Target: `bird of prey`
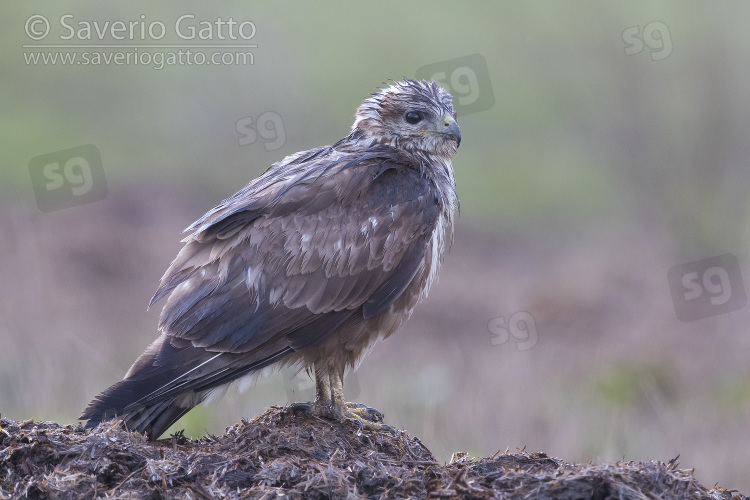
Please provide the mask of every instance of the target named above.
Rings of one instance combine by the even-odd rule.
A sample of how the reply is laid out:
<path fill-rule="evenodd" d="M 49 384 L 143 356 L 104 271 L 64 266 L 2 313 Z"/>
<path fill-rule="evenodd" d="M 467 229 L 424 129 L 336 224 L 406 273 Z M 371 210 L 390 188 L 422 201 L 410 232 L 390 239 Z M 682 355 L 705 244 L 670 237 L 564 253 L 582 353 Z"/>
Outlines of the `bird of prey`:
<path fill-rule="evenodd" d="M 345 402 L 342 386 L 345 370 L 354 366 L 377 340 L 387 338 L 401 326 L 434 282 L 446 247 L 452 243 L 454 216 L 458 203 L 451 160 L 462 140 L 450 94 L 434 82 L 404 79 L 369 95 L 357 109 L 351 132 L 335 144 L 289 155 L 189 226 L 185 244 L 164 275 L 150 305 L 167 298 L 159 319 L 160 335 L 135 362 L 123 378 L 91 401 L 81 416 L 90 428 L 109 418 L 121 418 L 128 429 L 146 433 L 154 440 L 191 408 L 226 388 L 227 384 L 276 363 L 314 371 L 317 398 L 306 407 L 314 414 L 342 421 L 354 420 L 367 429 L 378 428 L 383 414 L 363 405 Z"/>

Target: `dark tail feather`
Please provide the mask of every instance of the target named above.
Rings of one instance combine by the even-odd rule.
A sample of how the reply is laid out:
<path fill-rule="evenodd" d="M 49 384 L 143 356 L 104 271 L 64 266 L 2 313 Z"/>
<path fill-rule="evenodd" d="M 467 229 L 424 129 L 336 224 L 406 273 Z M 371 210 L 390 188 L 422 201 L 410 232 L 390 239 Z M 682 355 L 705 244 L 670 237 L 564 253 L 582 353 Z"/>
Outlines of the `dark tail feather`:
<path fill-rule="evenodd" d="M 264 351 L 237 354 L 210 352 L 205 349 L 194 347 L 187 341 L 182 345 L 175 344 L 163 334 L 138 358 L 126 375 L 125 379 L 111 386 L 90 402 L 79 418 L 87 421 L 86 428 L 92 428 L 105 420 L 116 418 L 122 419 L 129 430 L 147 433 L 150 439 L 156 439 L 192 408 L 203 401 L 213 390 L 240 377 L 276 362 L 293 352 L 292 348 L 271 346 Z"/>
<path fill-rule="evenodd" d="M 135 386 L 140 385 L 137 381 L 124 380 L 115 384 L 91 401 L 80 417 L 80 419 L 87 419 L 86 428 L 93 428 L 103 421 L 115 418 L 122 419 L 125 427 L 129 430 L 146 433 L 151 440 L 157 439 L 173 424 L 200 402 L 199 400 L 192 404 L 180 405 L 176 403 L 179 397 L 158 401 L 148 405 L 133 405 L 139 399 L 134 393 Z"/>
<path fill-rule="evenodd" d="M 203 400 L 203 392 L 198 390 L 201 372 L 194 373 L 198 380 L 185 377 L 186 373 L 218 357 L 216 353 L 212 353 L 187 346 L 175 346 L 163 334 L 153 342 L 149 347 L 135 362 L 124 379 L 108 388 L 90 402 L 79 418 L 88 420 L 86 427 L 91 429 L 103 421 L 115 418 L 122 419 L 127 429 L 148 434 L 150 439 L 156 439 L 162 434 L 175 422 Z"/>

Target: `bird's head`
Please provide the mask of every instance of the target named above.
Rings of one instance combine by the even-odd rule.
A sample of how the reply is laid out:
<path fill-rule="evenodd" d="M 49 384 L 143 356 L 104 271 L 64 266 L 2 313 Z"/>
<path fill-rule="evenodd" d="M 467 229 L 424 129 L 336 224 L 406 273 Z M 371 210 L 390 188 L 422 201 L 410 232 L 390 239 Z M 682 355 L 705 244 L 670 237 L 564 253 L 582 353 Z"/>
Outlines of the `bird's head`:
<path fill-rule="evenodd" d="M 358 108 L 352 128 L 352 134 L 360 134 L 364 139 L 401 150 L 417 154 L 438 155 L 448 160 L 454 155 L 461 140 L 461 132 L 456 120 L 456 113 L 452 104 L 452 96 L 435 82 L 405 79 L 368 96 Z"/>

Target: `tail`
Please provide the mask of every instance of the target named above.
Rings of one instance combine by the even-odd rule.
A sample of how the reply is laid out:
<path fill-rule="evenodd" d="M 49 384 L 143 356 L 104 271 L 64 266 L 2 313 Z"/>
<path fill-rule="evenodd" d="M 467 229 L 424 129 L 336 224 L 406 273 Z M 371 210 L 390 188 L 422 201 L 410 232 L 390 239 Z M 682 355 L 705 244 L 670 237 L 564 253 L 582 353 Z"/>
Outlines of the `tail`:
<path fill-rule="evenodd" d="M 294 351 L 289 347 L 276 352 L 238 354 L 210 351 L 193 345 L 187 341 L 180 342 L 161 334 L 136 361 L 127 373 L 124 379 L 108 388 L 90 402 L 79 418 L 87 421 L 86 428 L 93 428 L 103 421 L 114 418 L 121 419 L 128 430 L 146 433 L 151 440 L 157 439 L 173 424 L 194 407 L 206 399 L 212 391 L 240 377 L 274 363 Z"/>
<path fill-rule="evenodd" d="M 104 421 L 115 418 L 121 419 L 125 428 L 129 430 L 145 433 L 152 441 L 160 436 L 191 409 L 203 400 L 200 396 L 192 398 L 196 401 L 191 401 L 189 397 L 174 397 L 158 401 L 152 404 L 138 403 L 142 398 L 142 385 L 135 381 L 126 379 L 111 386 L 90 402 L 79 418 L 87 421 L 86 428 L 92 428 Z"/>
<path fill-rule="evenodd" d="M 78 418 L 87 420 L 86 428 L 93 428 L 103 421 L 115 418 L 121 419 L 128 430 L 146 433 L 150 439 L 156 439 L 180 418 L 203 400 L 202 395 L 189 388 L 189 382 L 197 382 L 196 377 L 190 374 L 198 375 L 203 372 L 197 369 L 201 365 L 206 366 L 206 362 L 218 354 L 187 346 L 181 349 L 173 345 L 163 334 L 140 356 L 129 370 L 123 380 L 114 384 L 92 400 Z M 204 360 L 208 354 L 212 355 Z"/>

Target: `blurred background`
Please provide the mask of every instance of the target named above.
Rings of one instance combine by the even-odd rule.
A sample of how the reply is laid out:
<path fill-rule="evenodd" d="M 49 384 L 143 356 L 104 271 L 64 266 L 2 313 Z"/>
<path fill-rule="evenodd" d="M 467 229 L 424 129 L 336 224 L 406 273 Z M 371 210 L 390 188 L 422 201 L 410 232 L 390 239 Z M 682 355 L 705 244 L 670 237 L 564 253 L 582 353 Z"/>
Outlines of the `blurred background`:
<path fill-rule="evenodd" d="M 750 275 L 750 65 L 749 3 L 659 2 L 477 3 L 462 9 L 454 2 L 317 5 L 228 2 L 219 7 L 187 2 L 177 6 L 81 1 L 59 6 L 32 1 L 5 4 L 0 41 L 2 158 L 0 165 L 0 413 L 9 418 L 74 422 L 91 397 L 118 380 L 155 336 L 160 306 L 145 311 L 160 277 L 181 247 L 182 229 L 287 154 L 332 143 L 347 134 L 359 102 L 389 79 L 417 76 L 439 80 L 453 93 L 464 138 L 454 163 L 461 204 L 455 240 L 437 284 L 400 333 L 378 345 L 347 381 L 346 396 L 382 410 L 391 424 L 419 437 L 441 461 L 462 450 L 478 457 L 523 447 L 571 461 L 678 459 L 704 483 L 750 492 L 750 330 L 745 289 Z M 277 371 L 241 395 L 232 390 L 222 402 L 198 408 L 177 424 L 192 436 L 219 432 L 242 417 L 252 418 L 271 406 L 307 397 L 311 383 Z"/>

